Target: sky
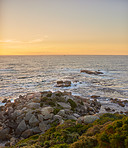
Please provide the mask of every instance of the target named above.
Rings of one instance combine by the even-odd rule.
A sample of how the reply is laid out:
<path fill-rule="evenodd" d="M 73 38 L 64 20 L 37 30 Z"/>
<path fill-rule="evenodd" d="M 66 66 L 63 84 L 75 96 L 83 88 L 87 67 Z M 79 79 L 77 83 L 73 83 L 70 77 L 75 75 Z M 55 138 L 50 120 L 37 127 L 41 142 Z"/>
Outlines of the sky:
<path fill-rule="evenodd" d="M 128 55 L 128 0 L 0 0 L 0 55 Z"/>

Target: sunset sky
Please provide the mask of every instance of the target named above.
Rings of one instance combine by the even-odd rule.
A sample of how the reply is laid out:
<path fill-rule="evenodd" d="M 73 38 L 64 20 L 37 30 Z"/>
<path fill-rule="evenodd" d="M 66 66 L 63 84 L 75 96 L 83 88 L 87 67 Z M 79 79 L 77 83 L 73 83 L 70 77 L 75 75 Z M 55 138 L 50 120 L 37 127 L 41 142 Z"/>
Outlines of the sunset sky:
<path fill-rule="evenodd" d="M 0 0 L 0 55 L 128 55 L 128 0 Z"/>

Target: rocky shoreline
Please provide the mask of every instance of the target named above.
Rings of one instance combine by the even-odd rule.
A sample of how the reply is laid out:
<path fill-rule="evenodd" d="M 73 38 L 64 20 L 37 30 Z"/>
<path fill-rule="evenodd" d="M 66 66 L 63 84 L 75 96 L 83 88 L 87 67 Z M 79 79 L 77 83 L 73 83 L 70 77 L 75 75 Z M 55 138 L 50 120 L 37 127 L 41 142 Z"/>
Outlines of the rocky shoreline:
<path fill-rule="evenodd" d="M 111 99 L 111 104 L 104 104 L 99 102 L 98 100 L 101 96 L 93 96 L 92 95 L 90 99 L 83 98 L 79 96 L 74 96 L 69 92 L 59 92 L 61 91 L 53 92 L 49 91 L 45 91 L 43 92 L 29 93 L 23 96 L 20 96 L 12 102 L 8 100 L 3 100 L 4 106 L 0 106 L 0 143 L 6 141 L 5 145 L 8 146 L 12 146 L 16 144 L 19 140 L 30 137 L 31 136 L 37 134 L 42 134 L 46 132 L 52 125 L 56 123 L 57 125 L 62 124 L 65 122 L 63 121 L 70 119 L 70 120 L 74 120 L 78 123 L 83 123 L 85 124 L 90 123 L 94 121 L 99 118 L 100 114 L 106 113 L 107 112 L 114 113 L 118 111 L 118 113 L 127 115 L 128 111 L 127 107 L 128 101 L 121 101 L 117 99 Z"/>

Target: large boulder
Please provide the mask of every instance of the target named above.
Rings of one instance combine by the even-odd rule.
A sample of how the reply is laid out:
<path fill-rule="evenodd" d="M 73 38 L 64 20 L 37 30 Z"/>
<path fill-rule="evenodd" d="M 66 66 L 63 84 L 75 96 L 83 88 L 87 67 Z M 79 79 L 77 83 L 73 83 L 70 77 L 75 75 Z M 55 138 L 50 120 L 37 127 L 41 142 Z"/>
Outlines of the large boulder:
<path fill-rule="evenodd" d="M 81 70 L 81 73 L 94 74 L 94 75 L 103 74 L 103 73 L 99 71 L 95 71 L 85 70 Z"/>
<path fill-rule="evenodd" d="M 27 112 L 25 116 L 25 121 L 29 121 L 33 115 L 32 112 L 33 114 L 33 110 L 31 110 Z"/>
<path fill-rule="evenodd" d="M 26 138 L 27 138 L 33 135 L 33 130 L 32 129 L 28 129 L 26 130 L 22 133 L 21 137 Z"/>
<path fill-rule="evenodd" d="M 32 116 L 29 121 L 30 126 L 33 127 L 38 126 L 39 122 L 39 120 L 35 117 L 37 116 L 33 115 Z"/>
<path fill-rule="evenodd" d="M 56 87 L 67 87 L 71 86 L 71 81 L 57 81 L 57 83 Z"/>
<path fill-rule="evenodd" d="M 43 123 L 45 122 L 41 122 L 40 124 L 39 122 L 39 129 L 43 132 L 47 131 L 46 130 L 47 125 L 45 124 Z"/>
<path fill-rule="evenodd" d="M 22 112 L 21 110 L 15 110 L 11 115 L 13 120 L 14 120 L 19 116 L 23 113 Z"/>
<path fill-rule="evenodd" d="M 18 132 L 21 133 L 27 129 L 27 128 L 26 124 L 24 120 L 22 120 L 18 126 L 16 130 L 18 135 Z"/>
<path fill-rule="evenodd" d="M 10 129 L 11 128 L 8 128 L 2 129 L 4 128 L 0 129 L 0 140 L 5 141 L 3 140 L 7 140 L 11 137 L 9 135 Z"/>
<path fill-rule="evenodd" d="M 53 107 L 45 107 L 41 109 L 41 114 L 45 116 L 47 114 L 53 113 L 53 109 L 54 111 Z"/>
<path fill-rule="evenodd" d="M 28 107 L 29 108 L 34 109 L 38 109 L 40 107 L 40 103 L 36 103 L 32 102 L 27 105 Z"/>
<path fill-rule="evenodd" d="M 66 109 L 71 109 L 71 106 L 69 104 L 62 102 L 58 102 L 59 105 Z"/>
<path fill-rule="evenodd" d="M 83 120 L 85 124 L 88 124 L 93 122 L 98 119 L 100 118 L 98 116 L 88 115 L 86 116 L 84 116 Z"/>

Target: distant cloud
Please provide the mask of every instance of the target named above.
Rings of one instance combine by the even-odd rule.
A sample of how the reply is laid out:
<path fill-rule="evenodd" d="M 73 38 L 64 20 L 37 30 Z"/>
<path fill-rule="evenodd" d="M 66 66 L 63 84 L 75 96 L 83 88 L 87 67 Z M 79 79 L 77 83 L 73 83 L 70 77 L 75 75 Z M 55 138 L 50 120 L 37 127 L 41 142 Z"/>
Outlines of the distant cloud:
<path fill-rule="evenodd" d="M 22 43 L 31 44 L 34 43 L 32 44 L 36 43 L 40 43 L 44 41 L 44 40 L 48 38 L 48 36 L 44 36 L 44 38 L 31 40 L 26 41 L 12 40 L 0 40 L 0 43 Z"/>

